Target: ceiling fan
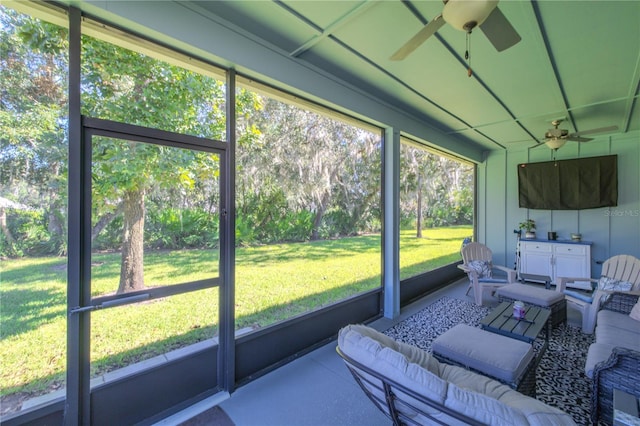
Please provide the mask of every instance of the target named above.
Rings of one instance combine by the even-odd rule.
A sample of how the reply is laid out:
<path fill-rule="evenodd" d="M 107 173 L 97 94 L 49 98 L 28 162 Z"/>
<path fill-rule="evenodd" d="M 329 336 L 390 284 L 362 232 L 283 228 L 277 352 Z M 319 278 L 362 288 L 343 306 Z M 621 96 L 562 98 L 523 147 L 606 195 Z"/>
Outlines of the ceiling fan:
<path fill-rule="evenodd" d="M 390 60 L 401 60 L 405 58 L 447 23 L 456 29 L 470 33 L 474 28 L 479 27 L 492 44 L 498 51 L 502 51 L 518 43 L 522 39 L 497 6 L 499 0 L 443 0 L 444 6 L 442 13 L 432 20 L 391 56 Z"/>
<path fill-rule="evenodd" d="M 584 135 L 609 132 L 617 130 L 619 126 L 610 126 L 573 133 L 569 133 L 568 129 L 560 129 L 559 126 L 565 119 L 556 119 L 550 123 L 555 127 L 548 130 L 545 134 L 543 143 L 539 143 L 530 148 L 533 148 L 545 145 L 554 150 L 556 150 L 563 146 L 567 141 L 584 142 L 592 141 L 592 138 L 585 138 Z"/>

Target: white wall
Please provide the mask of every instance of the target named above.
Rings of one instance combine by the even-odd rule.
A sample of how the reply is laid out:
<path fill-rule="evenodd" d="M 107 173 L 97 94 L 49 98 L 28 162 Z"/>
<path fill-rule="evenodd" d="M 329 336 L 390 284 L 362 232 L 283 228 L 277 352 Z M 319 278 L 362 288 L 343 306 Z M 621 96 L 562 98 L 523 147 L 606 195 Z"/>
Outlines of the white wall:
<path fill-rule="evenodd" d="M 544 147 L 527 150 L 515 150 L 488 152 L 485 160 L 478 168 L 478 240 L 486 243 L 494 252 L 494 261 L 513 267 L 515 260 L 516 236 L 513 232 L 521 221 L 529 217 L 536 221 L 538 238 L 545 238 L 548 231 L 557 231 L 559 239 L 568 239 L 571 232 L 581 232 L 583 241 L 592 241 L 592 276 L 598 277 L 601 267 L 595 261 L 602 261 L 616 254 L 630 254 L 640 258 L 640 132 L 593 139 L 588 143 L 569 142 L 556 153 L 557 160 L 618 154 L 618 207 L 564 211 L 537 210 L 518 208 L 517 163 L 548 161 L 553 160 L 552 151 Z"/>

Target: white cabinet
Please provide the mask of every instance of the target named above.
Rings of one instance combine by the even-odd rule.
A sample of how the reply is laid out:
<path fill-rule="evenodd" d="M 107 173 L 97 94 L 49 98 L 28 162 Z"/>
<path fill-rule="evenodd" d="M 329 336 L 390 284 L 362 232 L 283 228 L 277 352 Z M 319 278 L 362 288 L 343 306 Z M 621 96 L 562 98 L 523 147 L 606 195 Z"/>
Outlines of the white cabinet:
<path fill-rule="evenodd" d="M 552 266 L 553 264 L 553 244 L 541 243 L 530 241 L 521 241 L 520 244 L 521 255 L 520 268 L 520 273 L 525 273 L 548 276 L 552 278 L 552 282 L 555 282 L 555 277 Z"/>
<path fill-rule="evenodd" d="M 540 275 L 545 275 L 551 277 L 551 282 L 555 283 L 557 277 L 591 277 L 591 243 L 587 242 L 572 242 L 532 240 L 520 240 L 520 273 L 526 273 Z M 577 282 L 568 286 L 586 289 L 591 289 L 589 282 Z"/>

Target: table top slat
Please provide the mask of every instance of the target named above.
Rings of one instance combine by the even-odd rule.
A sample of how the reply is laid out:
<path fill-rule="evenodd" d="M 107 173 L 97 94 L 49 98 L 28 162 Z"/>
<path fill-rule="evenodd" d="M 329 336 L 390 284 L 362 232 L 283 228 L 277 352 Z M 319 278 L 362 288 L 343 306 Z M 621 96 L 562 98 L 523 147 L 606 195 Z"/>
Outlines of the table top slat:
<path fill-rule="evenodd" d="M 511 302 L 502 302 L 488 315 L 480 322 L 482 328 L 492 332 L 531 343 L 535 340 L 545 326 L 550 316 L 550 310 L 530 305 L 525 305 L 525 316 L 524 320 L 519 320 L 513 317 L 513 306 Z"/>

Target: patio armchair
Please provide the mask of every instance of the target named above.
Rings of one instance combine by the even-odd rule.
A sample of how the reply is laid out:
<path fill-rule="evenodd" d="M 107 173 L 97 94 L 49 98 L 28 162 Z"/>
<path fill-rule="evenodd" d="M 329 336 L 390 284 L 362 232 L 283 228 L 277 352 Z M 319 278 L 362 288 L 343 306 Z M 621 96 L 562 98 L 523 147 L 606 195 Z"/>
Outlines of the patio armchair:
<path fill-rule="evenodd" d="M 640 291 L 640 259 L 629 255 L 617 255 L 610 258 L 603 263 L 601 278 L 597 279 L 585 277 L 558 277 L 556 290 L 564 293 L 568 307 L 572 307 L 580 312 L 582 316 L 582 331 L 586 334 L 592 334 L 595 328 L 598 312 L 603 302 L 614 292 Z M 592 289 L 591 294 L 566 288 L 567 283 L 580 282 L 590 282 Z"/>
<path fill-rule="evenodd" d="M 469 290 L 473 289 L 475 303 L 480 306 L 483 304 L 483 291 L 489 291 L 492 293 L 498 288 L 504 285 L 516 282 L 516 271 L 504 266 L 493 264 L 492 260 L 493 256 L 492 252 L 486 245 L 476 242 L 470 242 L 462 247 L 461 252 L 463 263 L 457 267 L 466 272 L 469 279 L 469 285 L 465 294 L 469 295 Z M 501 272 L 499 276 L 493 275 L 496 270 Z"/>

